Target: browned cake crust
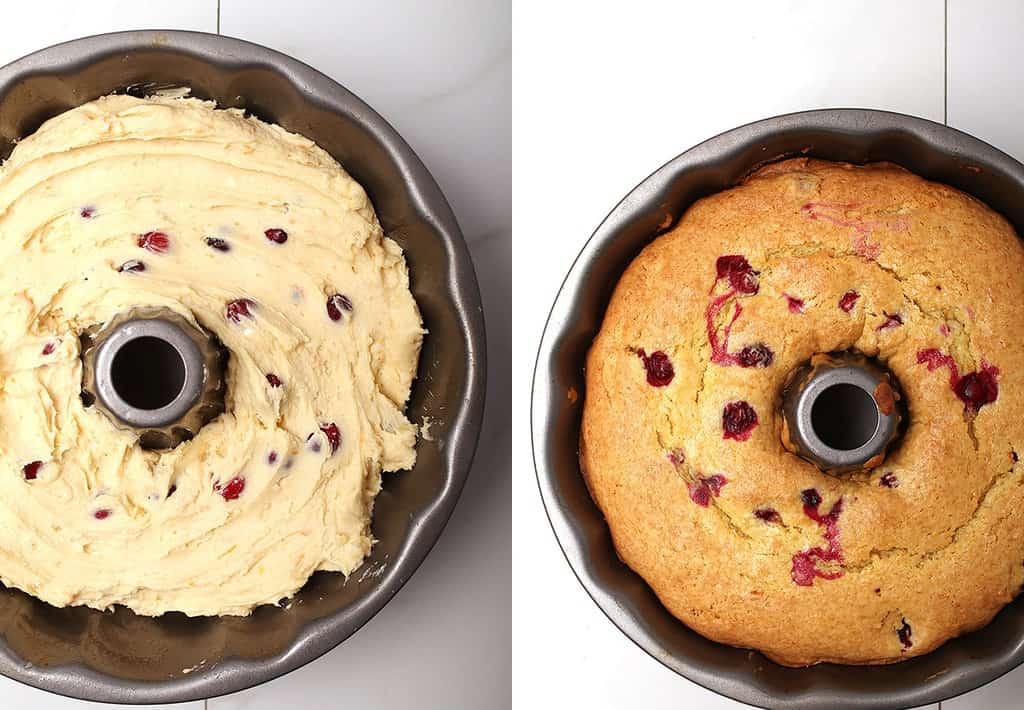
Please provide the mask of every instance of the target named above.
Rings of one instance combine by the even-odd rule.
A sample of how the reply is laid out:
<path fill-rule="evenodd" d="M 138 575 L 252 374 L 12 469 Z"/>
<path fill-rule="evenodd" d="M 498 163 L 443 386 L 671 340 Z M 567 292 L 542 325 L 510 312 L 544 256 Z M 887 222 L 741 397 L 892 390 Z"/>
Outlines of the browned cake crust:
<path fill-rule="evenodd" d="M 1009 223 L 977 200 L 889 164 L 860 167 L 797 158 L 765 167 L 737 187 L 696 202 L 673 229 L 646 247 L 621 278 L 587 360 L 581 459 L 592 495 L 608 521 L 619 556 L 648 582 L 671 613 L 698 632 L 720 642 L 757 649 L 785 665 L 890 663 L 928 652 L 952 637 L 984 625 L 1017 594 L 1024 579 L 1024 467 L 1016 462 L 1024 444 L 1021 325 L 1024 300 L 1024 250 Z M 843 477 L 826 474 L 782 447 L 780 394 L 787 374 L 817 353 L 851 349 L 876 357 L 894 372 L 904 389 L 909 423 L 904 437 L 880 467 Z"/>

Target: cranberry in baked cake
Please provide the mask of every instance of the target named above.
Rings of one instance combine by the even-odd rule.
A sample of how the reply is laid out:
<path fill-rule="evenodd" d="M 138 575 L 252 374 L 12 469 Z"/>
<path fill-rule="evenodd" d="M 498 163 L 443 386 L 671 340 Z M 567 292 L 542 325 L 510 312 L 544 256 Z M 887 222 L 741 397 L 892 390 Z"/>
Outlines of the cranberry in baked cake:
<path fill-rule="evenodd" d="M 671 383 L 674 376 L 674 369 L 667 355 L 662 351 L 656 351 L 647 356 L 645 349 L 639 349 L 637 354 L 643 362 L 644 367 L 646 371 L 646 379 L 649 384 L 654 387 L 663 387 Z"/>

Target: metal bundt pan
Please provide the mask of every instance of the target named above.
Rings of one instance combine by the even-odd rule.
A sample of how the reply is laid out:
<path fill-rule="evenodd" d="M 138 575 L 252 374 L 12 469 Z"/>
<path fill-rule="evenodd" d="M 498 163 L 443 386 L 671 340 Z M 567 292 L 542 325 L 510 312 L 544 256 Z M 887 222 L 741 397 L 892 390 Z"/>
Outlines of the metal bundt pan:
<path fill-rule="evenodd" d="M 570 565 L 589 594 L 615 625 L 659 662 L 704 687 L 745 703 L 772 708 L 886 708 L 925 705 L 970 691 L 1004 674 L 1024 661 L 1024 598 L 1007 605 L 986 628 L 950 641 L 930 654 L 889 666 L 843 666 L 826 664 L 800 669 L 781 667 L 757 653 L 716 643 L 697 634 L 670 615 L 643 580 L 618 559 L 605 521 L 590 497 L 579 469 L 577 446 L 584 390 L 584 358 L 601 322 L 614 286 L 631 260 L 662 230 L 666 218 L 677 219 L 696 199 L 732 186 L 757 166 L 780 157 L 799 155 L 857 163 L 889 160 L 931 180 L 949 184 L 982 200 L 1009 219 L 1019 234 L 1024 234 L 1024 165 L 972 136 L 930 121 L 890 112 L 858 109 L 837 109 L 801 112 L 763 120 L 725 132 L 679 155 L 642 182 L 610 213 L 584 247 L 565 280 L 551 312 L 539 350 L 534 379 L 531 419 L 535 462 L 540 490 L 553 528 Z"/>
<path fill-rule="evenodd" d="M 81 607 L 57 609 L 18 591 L 0 588 L 0 673 L 33 686 L 81 699 L 123 703 L 165 703 L 206 698 L 243 689 L 291 671 L 325 653 L 356 631 L 389 601 L 425 558 L 451 515 L 469 471 L 480 428 L 484 398 L 485 350 L 481 304 L 474 270 L 454 215 L 434 179 L 396 131 L 356 96 L 307 65 L 265 47 L 221 36 L 182 31 L 135 31 L 89 37 L 42 50 L 0 69 L 0 158 L 49 117 L 113 91 L 143 92 L 165 86 L 190 86 L 194 96 L 216 100 L 221 106 L 241 108 L 311 138 L 333 155 L 367 189 L 386 233 L 405 249 L 414 293 L 428 329 L 408 410 L 414 422 L 430 417 L 432 438 L 418 442 L 418 461 L 412 471 L 384 475 L 373 518 L 373 532 L 378 541 L 366 563 L 347 580 L 337 574 L 317 573 L 286 608 L 260 607 L 250 617 L 188 618 L 178 612 L 150 619 L 121 608 L 106 613 Z"/>

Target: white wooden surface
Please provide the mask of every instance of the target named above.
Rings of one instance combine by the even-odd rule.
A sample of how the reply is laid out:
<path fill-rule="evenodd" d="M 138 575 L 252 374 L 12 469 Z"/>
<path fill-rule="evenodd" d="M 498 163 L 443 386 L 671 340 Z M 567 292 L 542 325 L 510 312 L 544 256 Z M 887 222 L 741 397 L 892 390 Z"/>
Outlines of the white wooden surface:
<path fill-rule="evenodd" d="M 158 3 L 135 0 L 47 0 L 4 5 L 5 42 L 0 45 L 0 64 L 59 41 L 113 30 L 155 28 L 219 31 L 279 49 L 324 71 L 367 101 L 403 134 L 436 177 L 458 216 L 474 258 L 485 301 L 491 370 L 488 386 L 487 421 L 470 480 L 449 526 L 421 569 L 383 611 L 345 644 L 307 667 L 258 688 L 215 700 L 172 706 L 184 710 L 372 709 L 427 708 L 503 708 L 511 706 L 510 668 L 511 544 L 510 326 L 511 256 L 511 10 L 504 0 L 368 2 L 295 0 L 272 2 L 229 0 L 218 0 L 178 0 Z M 64 699 L 0 678 L 0 709 L 77 710 L 112 707 Z"/>
<path fill-rule="evenodd" d="M 516 8 L 515 119 L 517 285 L 515 291 L 514 423 L 515 433 L 513 614 L 516 706 L 524 708 L 559 707 L 672 709 L 743 707 L 700 688 L 659 665 L 617 631 L 584 593 L 554 542 L 533 481 L 528 429 L 529 383 L 540 332 L 561 281 L 583 243 L 618 200 L 654 169 L 695 143 L 744 122 L 789 111 L 823 107 L 864 106 L 914 114 L 964 128 L 1024 160 L 1024 133 L 1020 130 L 1024 96 L 1019 50 L 1024 22 L 1022 5 L 1005 0 L 906 0 L 738 2 L 734 0 L 680 3 L 634 0 L 628 3 L 589 3 L 585 12 L 572 3 L 523 3 Z M 941 704 L 959 710 L 1024 707 L 1024 667 L 981 690 Z"/>

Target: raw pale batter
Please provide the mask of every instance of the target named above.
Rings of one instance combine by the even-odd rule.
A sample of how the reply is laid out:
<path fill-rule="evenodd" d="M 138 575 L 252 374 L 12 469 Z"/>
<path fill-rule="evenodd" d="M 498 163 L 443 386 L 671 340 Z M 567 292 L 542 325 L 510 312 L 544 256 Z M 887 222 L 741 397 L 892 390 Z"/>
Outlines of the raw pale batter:
<path fill-rule="evenodd" d="M 123 604 L 148 616 L 176 609 L 190 615 L 246 614 L 257 604 L 274 603 L 296 592 L 315 570 L 353 571 L 372 546 L 369 522 L 381 472 L 411 467 L 417 430 L 403 414 L 424 333 L 399 245 L 384 236 L 365 192 L 328 154 L 304 137 L 195 99 L 110 97 L 65 112 L 19 144 L 0 170 L 0 580 L 58 606 Z M 201 429 L 196 438 L 168 451 L 143 451 L 135 436 L 82 402 L 78 333 L 135 306 L 166 306 L 218 335 L 230 352 L 226 413 Z"/>

